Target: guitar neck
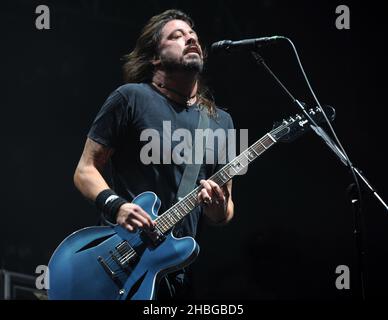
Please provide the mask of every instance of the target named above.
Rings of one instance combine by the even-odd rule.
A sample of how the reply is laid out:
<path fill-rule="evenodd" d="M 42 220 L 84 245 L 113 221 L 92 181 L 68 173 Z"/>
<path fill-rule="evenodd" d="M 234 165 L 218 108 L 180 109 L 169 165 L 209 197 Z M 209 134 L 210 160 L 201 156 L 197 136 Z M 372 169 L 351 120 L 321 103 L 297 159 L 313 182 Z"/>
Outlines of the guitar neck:
<path fill-rule="evenodd" d="M 235 176 L 241 174 L 247 166 L 274 144 L 277 142 L 271 133 L 268 133 L 257 141 L 214 174 L 209 179 L 215 182 L 221 187 Z M 155 220 L 157 228 L 164 234 L 172 228 L 196 207 L 199 205 L 197 198 L 197 196 L 202 187 L 198 186 Z"/>

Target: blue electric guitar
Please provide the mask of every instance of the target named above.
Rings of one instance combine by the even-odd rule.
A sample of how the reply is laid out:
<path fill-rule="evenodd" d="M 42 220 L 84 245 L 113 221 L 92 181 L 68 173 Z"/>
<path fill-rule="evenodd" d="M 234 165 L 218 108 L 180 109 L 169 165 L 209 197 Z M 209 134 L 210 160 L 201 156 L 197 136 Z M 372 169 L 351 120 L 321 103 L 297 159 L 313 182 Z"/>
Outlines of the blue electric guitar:
<path fill-rule="evenodd" d="M 155 299 L 158 282 L 164 275 L 184 267 L 193 262 L 199 252 L 199 246 L 192 237 L 175 238 L 171 231 L 174 226 L 198 205 L 197 195 L 201 187 L 197 187 L 185 197 L 159 216 L 158 212 L 161 203 L 157 195 L 152 192 L 145 192 L 137 196 L 132 202 L 142 207 L 156 223 L 155 231 L 151 233 L 141 229 L 134 233 L 130 233 L 119 225 L 103 227 L 99 226 L 85 228 L 75 232 L 69 236 L 60 244 L 51 257 L 49 264 L 49 286 L 48 295 L 49 299 L 90 299 L 119 300 L 133 299 L 148 300 Z M 285 120 L 230 162 L 210 178 L 221 186 L 238 174 L 249 164 L 273 145 L 280 140 L 289 141 L 302 134 L 310 128 L 310 122 L 303 116 L 297 115 Z M 319 107 L 308 111 L 315 121 L 320 123 L 323 118 L 322 113 Z M 325 107 L 326 113 L 330 119 L 334 120 L 334 109 L 330 107 Z"/>

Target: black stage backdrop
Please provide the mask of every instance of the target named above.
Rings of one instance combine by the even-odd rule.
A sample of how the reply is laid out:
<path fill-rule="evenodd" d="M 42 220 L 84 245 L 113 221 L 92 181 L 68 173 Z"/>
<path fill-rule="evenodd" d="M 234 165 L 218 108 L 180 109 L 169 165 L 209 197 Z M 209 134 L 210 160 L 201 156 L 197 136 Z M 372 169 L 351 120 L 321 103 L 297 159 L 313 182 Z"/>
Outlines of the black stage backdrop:
<path fill-rule="evenodd" d="M 33 275 L 37 265 L 46 265 L 55 247 L 71 232 L 96 223 L 98 215 L 93 205 L 84 200 L 73 185 L 72 178 L 91 123 L 108 94 L 122 83 L 120 57 L 131 50 L 142 26 L 151 16 L 169 8 L 181 8 L 194 18 L 202 42 L 209 48 L 211 43 L 223 39 L 235 40 L 273 35 L 286 35 L 294 41 L 308 75 L 321 103 L 335 106 L 337 115 L 333 125 L 344 146 L 355 165 L 361 168 L 383 198 L 388 201 L 386 141 L 385 69 L 386 65 L 384 6 L 369 1 L 358 4 L 348 1 L 289 1 L 271 0 L 251 1 L 91 1 L 8 1 L 1 3 L 1 136 L 2 144 L 0 268 Z M 290 144 L 278 144 L 255 162 L 244 176 L 237 177 L 234 182 L 235 218 L 227 227 L 203 227 L 199 240 L 202 252 L 193 265 L 195 296 L 205 299 L 305 300 L 310 299 L 350 300 L 356 296 L 358 282 L 352 208 L 345 189 L 352 181 L 348 172 L 319 138 L 311 132 Z M 248 129 L 250 143 L 272 129 L 273 122 L 296 113 L 297 109 L 263 69 L 257 66 L 248 52 L 225 55 L 209 54 L 205 75 L 219 105 L 228 108 L 238 129 Z M 364 187 L 364 201 L 366 264 L 366 297 L 371 300 L 386 296 L 388 258 L 388 213 Z M 295 96 L 311 105 L 315 105 L 301 74 L 290 46 L 284 43 L 261 49 L 261 54 Z M 50 8 L 50 30 L 37 30 L 35 26 L 35 9 L 41 3 Z M 351 275 L 350 290 L 338 290 L 335 284 L 338 265 L 348 265 Z M 350 30 L 336 29 L 336 7 L 345 4 L 350 8 Z"/>

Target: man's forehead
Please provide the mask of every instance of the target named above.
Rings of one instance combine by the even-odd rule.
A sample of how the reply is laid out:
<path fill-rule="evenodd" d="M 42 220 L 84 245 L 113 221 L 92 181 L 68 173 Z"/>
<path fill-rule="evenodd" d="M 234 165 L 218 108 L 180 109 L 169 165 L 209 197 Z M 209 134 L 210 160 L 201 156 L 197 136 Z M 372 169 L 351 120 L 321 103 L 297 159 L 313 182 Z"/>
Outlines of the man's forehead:
<path fill-rule="evenodd" d="M 176 30 L 183 30 L 188 31 L 193 30 L 188 23 L 182 20 L 172 20 L 168 22 L 167 22 L 162 29 L 162 34 L 163 36 L 167 36 L 172 32 Z"/>

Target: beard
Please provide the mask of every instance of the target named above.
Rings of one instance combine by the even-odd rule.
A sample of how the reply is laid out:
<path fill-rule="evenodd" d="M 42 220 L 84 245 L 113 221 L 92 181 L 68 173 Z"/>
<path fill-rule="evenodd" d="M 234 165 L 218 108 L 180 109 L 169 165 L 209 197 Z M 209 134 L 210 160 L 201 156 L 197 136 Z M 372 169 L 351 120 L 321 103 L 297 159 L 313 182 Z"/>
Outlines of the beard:
<path fill-rule="evenodd" d="M 199 55 L 195 54 L 196 55 L 190 54 L 189 55 L 185 54 L 179 58 L 171 56 L 165 55 L 160 55 L 160 59 L 162 67 L 171 72 L 182 72 L 201 73 L 203 70 L 203 59 Z"/>

